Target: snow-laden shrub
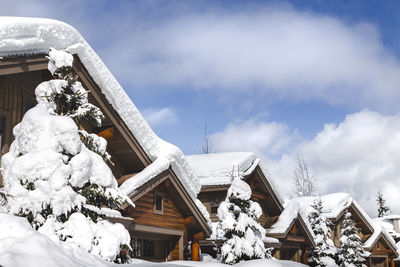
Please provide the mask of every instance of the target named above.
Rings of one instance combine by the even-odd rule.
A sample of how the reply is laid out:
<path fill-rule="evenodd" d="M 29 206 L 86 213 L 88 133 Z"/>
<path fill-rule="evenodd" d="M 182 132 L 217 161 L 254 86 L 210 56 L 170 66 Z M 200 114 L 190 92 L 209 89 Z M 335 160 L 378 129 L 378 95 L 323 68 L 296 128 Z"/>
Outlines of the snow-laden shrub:
<path fill-rule="evenodd" d="M 355 222 L 351 218 L 351 212 L 346 211 L 344 219 L 341 224 L 340 252 L 338 258 L 340 266 L 347 267 L 365 267 L 366 258 L 371 254 L 368 251 L 364 250 L 363 245 L 360 238 L 356 233 L 360 230 L 355 226 Z"/>
<path fill-rule="evenodd" d="M 310 223 L 315 236 L 315 240 L 316 246 L 310 252 L 308 259 L 308 264 L 314 267 L 335 266 L 335 261 L 336 247 L 334 246 L 333 242 L 329 237 L 329 230 L 332 224 L 329 219 L 326 218 L 322 211 L 323 206 L 321 199 L 317 199 L 312 205 L 313 211 L 308 215 L 308 219 Z"/>
<path fill-rule="evenodd" d="M 232 264 L 245 260 L 271 258 L 270 251 L 265 248 L 262 239 L 266 233 L 265 229 L 256 220 L 263 214 L 259 204 L 250 200 L 251 194 L 251 187 L 239 177 L 234 177 L 233 181 L 228 191 L 225 201 L 221 203 L 218 209 L 218 215 L 220 222 L 218 227 L 224 232 L 224 243 L 221 249 L 223 263 Z"/>
<path fill-rule="evenodd" d="M 72 68 L 73 57 L 69 53 L 52 49 L 49 54 L 49 69 L 57 79 L 43 82 L 36 88 L 35 93 L 38 104 L 27 112 L 20 123 L 13 128 L 14 139 L 9 152 L 2 157 L 2 172 L 4 187 L 2 191 L 6 197 L 2 207 L 4 211 L 27 218 L 32 227 L 51 238 L 75 244 L 89 252 L 109 261 L 121 261 L 120 253 L 122 248 L 129 248 L 130 238 L 128 231 L 120 224 L 113 224 L 107 221 L 100 209 L 120 207 L 127 204 L 133 205 L 129 198 L 119 192 L 117 182 L 105 160 L 111 160 L 106 151 L 107 143 L 105 139 L 78 129 L 84 123 L 90 123 L 95 126 L 100 126 L 103 115 L 98 108 L 88 103 L 88 93 L 82 86 Z"/>

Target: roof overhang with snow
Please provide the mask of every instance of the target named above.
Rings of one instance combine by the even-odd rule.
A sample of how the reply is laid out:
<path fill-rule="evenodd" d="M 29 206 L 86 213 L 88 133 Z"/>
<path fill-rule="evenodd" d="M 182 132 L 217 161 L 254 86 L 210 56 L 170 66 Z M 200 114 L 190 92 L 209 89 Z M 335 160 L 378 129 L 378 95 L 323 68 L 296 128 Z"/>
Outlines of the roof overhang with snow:
<path fill-rule="evenodd" d="M 301 242 L 309 243 L 311 247 L 315 247 L 316 244 L 312 232 L 311 228 L 309 226 L 303 218 L 301 214 L 298 213 L 296 217 L 295 215 L 292 219 L 285 223 L 286 225 L 285 227 L 281 227 L 279 230 L 276 228 L 272 228 L 267 230 L 267 232 L 268 236 L 280 239 L 280 240 L 284 239 L 288 239 L 289 242 L 290 240 L 290 231 L 297 221 L 305 235 L 305 240 Z"/>
<path fill-rule="evenodd" d="M 158 137 L 152 130 L 124 90 L 99 57 L 79 33 L 71 26 L 62 22 L 49 19 L 6 17 L 0 17 L 0 71 L 4 74 L 39 70 L 47 67 L 47 62 L 43 55 L 47 54 L 50 48 L 63 49 L 76 56 L 87 75 L 88 82 L 94 84 L 104 96 L 107 102 L 118 115 L 121 120 L 120 122 L 135 139 L 144 153 L 140 154 L 147 163 L 145 170 L 151 168 L 151 172 L 144 172 L 149 174 L 160 173 L 167 168 L 173 176 L 177 177 L 190 198 L 196 203 L 197 209 L 205 219 L 208 215 L 203 208 L 196 201 L 201 186 L 196 176 L 187 163 L 181 150 L 175 146 L 166 142 Z M 142 174 L 141 178 L 134 176 L 123 184 L 119 189 L 124 193 L 129 195 L 155 176 L 146 177 Z M 129 184 L 129 180 L 137 180 Z M 207 225 L 207 231 L 211 231 Z"/>
<path fill-rule="evenodd" d="M 388 247 L 392 249 L 397 256 L 399 254 L 394 240 L 381 226 L 373 222 L 372 220 L 361 206 L 347 193 L 334 193 L 325 195 L 312 197 L 301 197 L 289 200 L 285 204 L 285 209 L 294 206 L 299 205 L 299 211 L 306 219 L 312 210 L 311 206 L 316 199 L 321 198 L 323 205 L 323 211 L 326 217 L 328 218 L 336 224 L 340 223 L 343 218 L 346 211 L 348 210 L 352 213 L 352 217 L 358 221 L 357 227 L 361 228 L 366 233 L 370 235 L 364 243 L 364 247 L 370 251 L 379 239 L 384 240 Z"/>
<path fill-rule="evenodd" d="M 224 153 L 202 154 L 185 156 L 188 162 L 197 175 L 202 186 L 201 189 L 201 193 L 216 191 L 227 191 L 232 181 L 232 172 L 238 172 L 246 181 L 253 177 L 258 180 L 258 184 L 263 188 L 261 189 L 270 195 L 274 204 L 274 208 L 280 213 L 283 209 L 282 200 L 276 186 L 275 187 L 267 170 L 263 165 L 259 158 L 256 154 L 249 152 L 228 152 Z"/>

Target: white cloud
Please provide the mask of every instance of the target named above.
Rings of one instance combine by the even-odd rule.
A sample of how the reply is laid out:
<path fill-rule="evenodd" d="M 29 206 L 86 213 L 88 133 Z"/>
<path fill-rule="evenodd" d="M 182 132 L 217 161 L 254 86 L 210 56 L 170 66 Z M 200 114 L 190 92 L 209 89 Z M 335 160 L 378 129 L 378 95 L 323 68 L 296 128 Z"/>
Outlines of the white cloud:
<path fill-rule="evenodd" d="M 289 128 L 284 123 L 268 122 L 261 122 L 254 120 L 250 120 L 238 123 L 231 123 L 221 132 L 217 132 L 213 134 L 214 146 L 217 152 L 242 151 L 249 151 L 272 157 L 279 155 L 287 150 L 287 149 L 292 143 L 295 138 L 293 134 L 289 133 Z"/>
<path fill-rule="evenodd" d="M 333 17 L 319 15 L 309 12 L 302 12 L 286 8 L 266 8 L 258 11 L 247 11 L 239 12 L 225 11 L 205 12 L 200 14 L 180 15 L 157 24 L 142 25 L 115 42 L 109 49 L 109 61 L 116 72 L 121 74 L 122 79 L 138 87 L 143 86 L 162 85 L 222 91 L 258 89 L 265 93 L 272 93 L 278 96 L 296 100 L 321 99 L 329 103 L 342 103 L 361 106 L 372 105 L 382 108 L 394 108 L 390 104 L 400 100 L 400 91 L 396 89 L 400 83 L 400 62 L 382 43 L 377 29 L 372 25 L 365 23 L 347 24 Z M 133 49 L 128 51 L 125 44 L 132 44 Z M 120 55 L 110 52 L 119 51 Z"/>
<path fill-rule="evenodd" d="M 0 14 L 51 17 L 63 20 L 72 24 L 91 42 L 122 83 L 136 89 L 153 87 L 166 89 L 175 87 L 214 90 L 219 96 L 227 95 L 226 91 L 239 90 L 257 90 L 261 93 L 296 101 L 319 99 L 332 104 L 342 103 L 347 105 L 370 106 L 384 110 L 397 110 L 396 104 L 400 99 L 400 91 L 396 89 L 400 81 L 400 62 L 383 43 L 375 26 L 364 22 L 348 23 L 332 16 L 299 11 L 286 5 L 280 7 L 267 5 L 262 7 L 249 5 L 240 12 L 216 6 L 201 10 L 176 2 L 165 2 L 166 8 L 173 13 L 162 13 L 157 1 L 148 4 L 122 3 L 115 6 L 116 12 L 103 12 L 107 8 L 106 1 L 98 1 L 94 11 L 91 3 L 57 1 L 56 5 L 36 0 L 28 1 L 21 1 L 16 5 L 11 0 L 6 0 Z M 103 11 L 101 20 L 91 12 Z M 75 7 L 80 7 L 73 12 L 69 11 Z"/>
<path fill-rule="evenodd" d="M 261 155 L 275 182 L 283 194 L 293 195 L 292 177 L 295 164 L 295 156 L 298 152 L 305 157 L 317 182 L 317 189 L 320 194 L 339 192 L 348 192 L 374 217 L 377 212 L 375 199 L 378 191 L 381 191 L 394 212 L 399 213 L 400 193 L 400 115 L 386 115 L 367 110 L 348 115 L 341 124 L 326 124 L 323 129 L 311 140 L 299 142 L 299 138 L 286 125 L 274 122 L 247 121 L 242 123 L 230 123 L 225 130 L 214 135 L 216 151 L 252 151 Z"/>
<path fill-rule="evenodd" d="M 151 127 L 156 128 L 171 125 L 177 123 L 179 120 L 177 115 L 176 114 L 172 109 L 168 108 L 155 109 L 153 108 L 150 108 L 143 110 L 142 114 Z"/>
<path fill-rule="evenodd" d="M 350 193 L 357 200 L 361 202 L 363 207 L 371 214 L 375 215 L 377 210 L 375 200 L 378 191 L 382 191 L 389 204 L 395 212 L 400 213 L 400 207 L 396 204 L 400 203 L 400 181 L 399 177 L 400 171 L 400 115 L 386 116 L 376 112 L 365 110 L 358 113 L 348 115 L 344 121 L 338 125 L 328 123 L 321 132 L 312 140 L 299 145 L 298 149 L 307 157 L 319 182 L 320 192 L 333 192 L 342 191 Z"/>

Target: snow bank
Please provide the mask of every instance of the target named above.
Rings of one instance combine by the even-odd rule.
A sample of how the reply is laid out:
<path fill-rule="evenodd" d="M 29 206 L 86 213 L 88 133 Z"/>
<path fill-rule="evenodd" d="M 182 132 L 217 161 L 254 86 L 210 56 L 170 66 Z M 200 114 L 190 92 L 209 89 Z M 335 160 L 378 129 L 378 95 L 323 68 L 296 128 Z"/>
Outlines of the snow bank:
<path fill-rule="evenodd" d="M 122 266 L 120 265 L 111 263 L 103 260 L 98 257 L 88 253 L 75 245 L 68 243 L 50 239 L 50 238 L 34 230 L 25 218 L 15 216 L 7 214 L 0 213 L 0 266 L 22 267 L 29 266 L 54 267 L 101 267 Z M 214 267 L 230 266 L 223 263 L 209 262 L 176 261 L 158 264 L 141 260 L 133 259 L 130 264 L 122 265 L 127 267 L 144 266 L 162 266 L 166 267 L 181 266 L 194 266 Z M 233 266 L 250 266 L 254 267 L 261 266 L 284 267 L 303 267 L 304 265 L 298 263 L 287 261 L 279 261 L 272 259 L 270 260 L 254 260 L 240 263 Z"/>
<path fill-rule="evenodd" d="M 96 266 L 114 266 L 114 264 L 110 264 L 72 244 L 56 240 L 52 240 L 48 237 L 34 230 L 25 218 L 13 216 L 8 214 L 0 213 L 0 266 L 6 266 L 21 267 L 30 266 L 53 267 L 73 267 Z"/>
<path fill-rule="evenodd" d="M 181 266 L 205 267 L 224 267 L 228 266 L 247 267 L 267 267 L 265 266 L 272 267 L 303 267 L 308 266 L 296 262 L 283 260 L 269 259 L 259 259 L 257 260 L 253 260 L 245 261 L 232 265 L 228 265 L 220 263 L 208 262 L 204 262 L 182 261 L 173 261 L 168 264 L 171 264 Z"/>

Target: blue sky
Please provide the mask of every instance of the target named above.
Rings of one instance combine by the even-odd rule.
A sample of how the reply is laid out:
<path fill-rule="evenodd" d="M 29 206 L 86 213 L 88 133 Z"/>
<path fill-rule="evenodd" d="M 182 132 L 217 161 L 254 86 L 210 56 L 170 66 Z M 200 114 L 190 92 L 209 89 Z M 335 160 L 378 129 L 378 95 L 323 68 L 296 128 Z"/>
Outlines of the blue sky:
<path fill-rule="evenodd" d="M 46 17 L 61 20 L 75 27 L 101 57 L 142 112 L 158 135 L 181 148 L 187 154 L 200 153 L 205 122 L 213 135 L 214 147 L 217 152 L 246 150 L 258 153 L 263 159 L 273 178 L 284 194 L 291 195 L 294 157 L 298 153 L 303 154 L 309 162 L 321 193 L 341 191 L 348 192 L 365 205 L 373 207 L 377 190 L 382 191 L 390 204 L 398 203 L 400 160 L 397 151 L 400 146 L 400 126 L 396 125 L 399 118 L 400 82 L 400 5 L 395 1 L 150 1 L 15 1 L 3 0 L 0 15 Z M 374 214 L 374 208 L 370 208 L 369 213 Z M 400 208 L 392 208 L 400 213 Z"/>

